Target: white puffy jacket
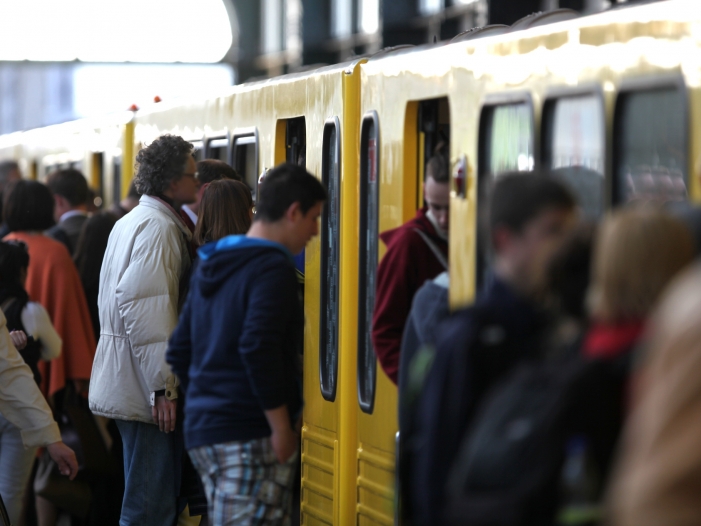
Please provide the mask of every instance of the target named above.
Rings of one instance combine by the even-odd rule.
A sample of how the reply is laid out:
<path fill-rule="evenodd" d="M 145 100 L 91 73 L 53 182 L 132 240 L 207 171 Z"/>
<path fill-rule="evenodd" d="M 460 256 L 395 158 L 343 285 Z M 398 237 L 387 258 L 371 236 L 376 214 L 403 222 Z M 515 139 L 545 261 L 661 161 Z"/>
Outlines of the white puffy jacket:
<path fill-rule="evenodd" d="M 169 338 L 178 321 L 179 305 L 186 299 L 180 296 L 181 280 L 186 279 L 191 264 L 188 247 L 192 234 L 173 209 L 160 200 L 146 195 L 141 197 L 140 204 L 116 224 L 110 235 L 101 271 L 98 303 L 101 329 L 101 333 L 93 366 L 89 394 L 90 407 L 93 413 L 115 419 L 153 423 L 150 404 L 150 393 L 165 389 L 175 393 L 178 382 L 164 359 Z"/>

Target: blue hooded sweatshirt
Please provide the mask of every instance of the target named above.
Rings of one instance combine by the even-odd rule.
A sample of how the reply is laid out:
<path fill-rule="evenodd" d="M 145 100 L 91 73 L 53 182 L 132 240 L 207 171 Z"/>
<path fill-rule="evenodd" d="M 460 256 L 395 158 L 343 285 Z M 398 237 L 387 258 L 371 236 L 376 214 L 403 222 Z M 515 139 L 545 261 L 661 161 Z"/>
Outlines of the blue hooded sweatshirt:
<path fill-rule="evenodd" d="M 243 236 L 229 236 L 199 248 L 200 261 L 190 283 L 190 292 L 176 329 L 171 338 L 166 359 L 181 382 L 181 389 L 185 394 L 185 413 L 184 424 L 186 447 L 190 449 L 201 446 L 236 441 L 246 441 L 269 436 L 271 431 L 263 411 L 287 405 L 292 420 L 297 417 L 302 406 L 301 389 L 300 353 L 303 340 L 303 313 L 299 300 L 295 267 L 291 254 L 281 244 Z"/>

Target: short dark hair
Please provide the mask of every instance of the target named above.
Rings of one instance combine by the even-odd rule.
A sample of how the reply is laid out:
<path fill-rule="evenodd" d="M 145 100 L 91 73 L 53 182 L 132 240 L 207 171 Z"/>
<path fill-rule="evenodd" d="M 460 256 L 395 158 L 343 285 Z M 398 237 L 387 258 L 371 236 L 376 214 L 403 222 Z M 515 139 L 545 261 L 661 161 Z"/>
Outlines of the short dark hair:
<path fill-rule="evenodd" d="M 220 160 L 211 159 L 207 159 L 198 162 L 197 165 L 198 181 L 202 184 L 207 184 L 217 180 L 228 179 L 242 181 L 242 179 L 235 169 L 225 162 Z"/>
<path fill-rule="evenodd" d="M 52 172 L 47 178 L 47 185 L 53 194 L 64 197 L 72 206 L 79 206 L 87 203 L 89 192 L 87 181 L 85 177 L 80 171 L 73 169 L 66 169 Z"/>
<path fill-rule="evenodd" d="M 429 160 L 426 166 L 425 179 L 432 178 L 437 183 L 448 183 L 450 178 L 449 175 L 449 162 L 447 148 L 447 144 L 442 141 L 435 147 L 433 155 Z"/>
<path fill-rule="evenodd" d="M 291 163 L 283 163 L 274 168 L 267 173 L 260 187 L 258 199 L 256 206 L 256 214 L 255 221 L 275 222 L 282 218 L 289 207 L 295 202 L 299 202 L 301 211 L 305 214 L 318 203 L 327 201 L 327 192 L 319 180 L 302 167 Z"/>
<path fill-rule="evenodd" d="M 565 186 L 548 175 L 535 172 L 515 172 L 503 174 L 498 176 L 493 188 L 489 208 L 489 227 L 491 231 L 498 226 L 504 226 L 513 231 L 520 232 L 526 224 L 547 209 L 573 209 L 576 205 L 575 199 Z"/>
<path fill-rule="evenodd" d="M 192 156 L 193 148 L 192 144 L 186 141 L 181 137 L 167 134 L 157 138 L 148 146 L 139 151 L 136 159 L 137 163 L 137 172 L 135 178 L 136 190 L 142 194 L 151 195 L 162 195 L 172 181 L 180 179 L 184 175 L 184 171 L 188 158 Z"/>
<path fill-rule="evenodd" d="M 11 183 L 8 187 L 4 197 L 3 213 L 4 219 L 10 231 L 43 231 L 54 225 L 53 213 L 54 209 L 54 200 L 50 190 L 43 184 L 35 181 L 22 180 Z"/>

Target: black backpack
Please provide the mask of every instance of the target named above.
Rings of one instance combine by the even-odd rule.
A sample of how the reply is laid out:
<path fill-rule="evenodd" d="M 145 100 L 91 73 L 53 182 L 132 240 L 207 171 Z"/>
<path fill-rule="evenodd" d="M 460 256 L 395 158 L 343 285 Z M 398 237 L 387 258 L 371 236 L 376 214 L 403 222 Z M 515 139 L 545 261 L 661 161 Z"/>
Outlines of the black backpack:
<path fill-rule="evenodd" d="M 450 524 L 470 526 L 487 526 L 554 525 L 561 504 L 560 483 L 567 442 L 572 436 L 585 437 L 589 446 L 589 453 L 598 470 L 598 492 L 602 490 L 607 477 L 623 418 L 623 389 L 629 366 L 629 353 L 614 361 L 587 360 L 571 352 L 566 356 L 555 359 L 533 359 L 516 363 L 510 372 L 496 380 L 479 403 L 479 407 L 461 442 L 460 451 L 448 482 L 445 516 Z"/>

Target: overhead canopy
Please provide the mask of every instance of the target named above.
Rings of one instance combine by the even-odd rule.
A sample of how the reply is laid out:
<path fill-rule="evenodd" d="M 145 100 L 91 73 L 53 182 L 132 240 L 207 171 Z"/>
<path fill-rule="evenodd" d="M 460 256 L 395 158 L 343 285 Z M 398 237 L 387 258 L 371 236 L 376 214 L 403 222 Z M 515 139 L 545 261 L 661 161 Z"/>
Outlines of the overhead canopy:
<path fill-rule="evenodd" d="M 220 61 L 232 46 L 231 23 L 223 0 L 0 0 L 0 61 L 51 61 L 130 62 L 170 62 L 211 63 Z"/>

